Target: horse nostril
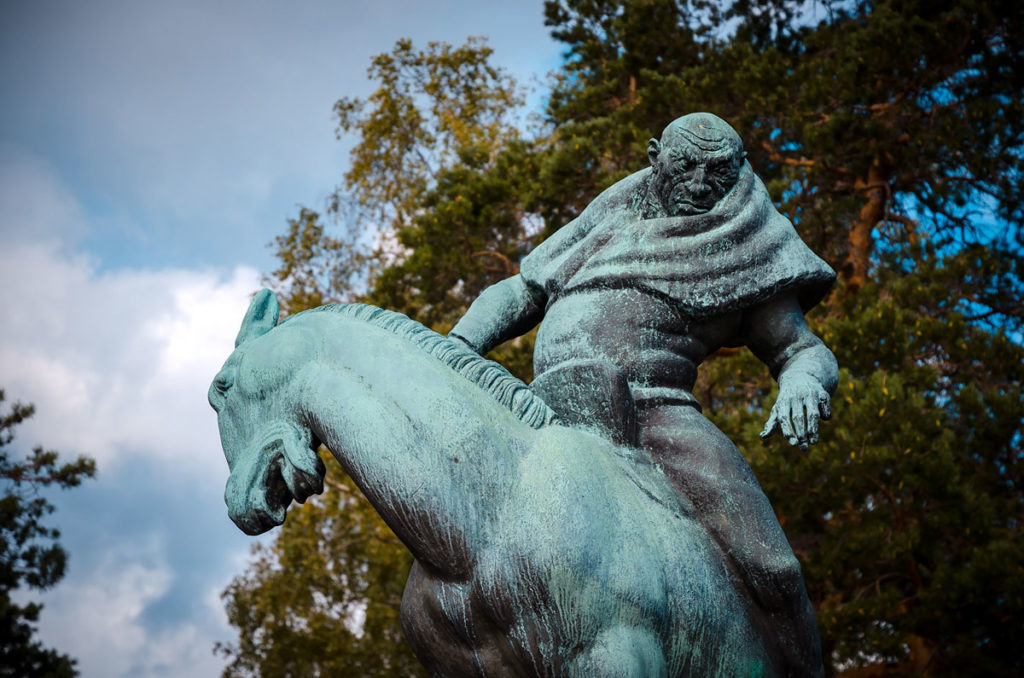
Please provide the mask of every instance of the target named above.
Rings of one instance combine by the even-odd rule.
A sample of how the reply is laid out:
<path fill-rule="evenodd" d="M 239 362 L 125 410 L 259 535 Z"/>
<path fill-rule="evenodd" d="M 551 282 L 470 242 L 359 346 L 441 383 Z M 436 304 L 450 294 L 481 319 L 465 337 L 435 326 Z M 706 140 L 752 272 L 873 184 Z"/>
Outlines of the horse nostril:
<path fill-rule="evenodd" d="M 279 457 L 268 465 L 268 472 L 266 480 L 266 495 L 268 504 L 272 511 L 287 507 L 293 498 L 285 480 L 283 474 L 282 466 L 284 462 L 283 458 Z"/>

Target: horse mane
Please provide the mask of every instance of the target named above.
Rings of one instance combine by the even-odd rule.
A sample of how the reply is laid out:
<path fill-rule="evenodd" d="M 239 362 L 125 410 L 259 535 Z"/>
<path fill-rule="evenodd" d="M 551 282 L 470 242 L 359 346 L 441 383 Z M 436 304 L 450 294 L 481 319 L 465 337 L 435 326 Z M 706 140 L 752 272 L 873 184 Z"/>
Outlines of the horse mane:
<path fill-rule="evenodd" d="M 498 363 L 485 359 L 460 343 L 444 337 L 402 314 L 361 303 L 323 305 L 286 318 L 282 322 L 287 322 L 306 314 L 325 312 L 340 314 L 389 331 L 426 352 L 488 393 L 522 422 L 536 429 L 559 421 L 557 416 L 546 403 L 532 392 L 524 382 L 514 376 Z"/>

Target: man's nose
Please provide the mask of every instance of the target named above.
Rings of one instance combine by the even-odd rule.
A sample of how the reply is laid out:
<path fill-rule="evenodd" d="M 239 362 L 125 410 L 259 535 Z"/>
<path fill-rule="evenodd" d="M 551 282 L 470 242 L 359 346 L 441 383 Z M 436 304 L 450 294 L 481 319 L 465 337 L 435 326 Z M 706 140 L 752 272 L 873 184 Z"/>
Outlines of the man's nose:
<path fill-rule="evenodd" d="M 706 193 L 709 189 L 705 182 L 706 176 L 706 171 L 704 167 L 698 166 L 693 173 L 689 185 L 690 194 L 697 196 Z"/>

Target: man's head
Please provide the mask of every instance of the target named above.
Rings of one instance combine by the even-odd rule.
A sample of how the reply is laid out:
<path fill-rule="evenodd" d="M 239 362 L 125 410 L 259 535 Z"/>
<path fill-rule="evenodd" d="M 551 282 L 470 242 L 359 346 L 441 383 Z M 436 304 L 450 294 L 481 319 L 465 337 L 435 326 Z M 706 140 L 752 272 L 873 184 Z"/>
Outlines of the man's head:
<path fill-rule="evenodd" d="M 730 125 L 717 116 L 707 113 L 693 113 L 677 119 L 666 127 L 660 140 L 650 139 L 647 151 L 654 171 L 651 186 L 668 216 L 683 216 L 708 212 L 736 184 L 745 156 L 740 137 Z"/>

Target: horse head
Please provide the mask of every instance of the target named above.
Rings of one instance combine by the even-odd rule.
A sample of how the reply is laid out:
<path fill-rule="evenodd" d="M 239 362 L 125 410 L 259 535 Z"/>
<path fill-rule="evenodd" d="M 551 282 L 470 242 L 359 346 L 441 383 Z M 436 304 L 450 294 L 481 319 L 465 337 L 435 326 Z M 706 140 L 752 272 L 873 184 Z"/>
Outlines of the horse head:
<path fill-rule="evenodd" d="M 230 517 L 241 530 L 251 535 L 260 534 L 282 523 L 292 499 L 302 504 L 311 494 L 322 492 L 325 468 L 316 451 L 320 445 L 311 432 L 300 404 L 304 369 L 308 367 L 312 340 L 303 332 L 286 327 L 272 333 L 280 316 L 276 295 L 265 289 L 255 295 L 244 318 L 235 343 L 235 349 L 211 384 L 208 394 L 210 404 L 217 413 L 222 446 L 230 471 L 224 495 Z"/>

